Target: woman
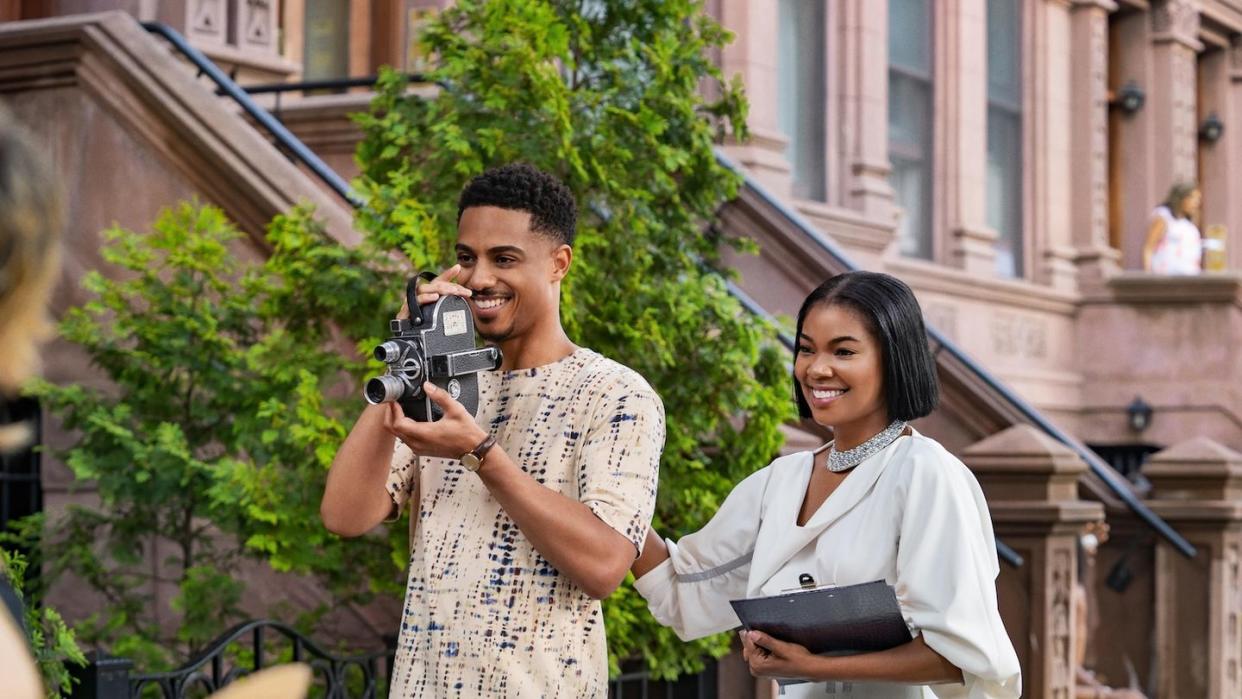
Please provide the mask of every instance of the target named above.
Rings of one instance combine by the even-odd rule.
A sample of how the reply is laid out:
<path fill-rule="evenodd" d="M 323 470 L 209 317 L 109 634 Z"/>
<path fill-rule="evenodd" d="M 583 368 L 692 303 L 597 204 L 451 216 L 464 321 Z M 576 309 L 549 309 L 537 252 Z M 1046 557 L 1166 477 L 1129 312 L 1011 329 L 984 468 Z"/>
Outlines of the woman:
<path fill-rule="evenodd" d="M 989 513 L 980 488 L 967 468 L 938 444 L 905 424 L 933 411 L 939 390 L 919 307 L 907 285 L 888 275 L 855 271 L 832 278 L 809 294 L 798 315 L 794 383 L 799 413 L 833 429 L 835 440 L 813 451 L 783 456 L 738 484 L 707 526 L 673 544 L 651 532 L 632 570 L 654 616 L 687 640 L 734 628 L 739 623 L 728 602 L 733 599 L 777 594 L 800 587 L 800 575 L 810 574 L 816 583 L 841 586 L 882 579 L 893 585 L 914 640 L 888 651 L 825 658 L 755 631 L 742 633 L 744 654 L 754 675 L 810 680 L 783 688 L 786 696 L 925 697 L 1017 697 L 1020 693 L 1019 664 L 997 610 L 994 580 L 999 571 Z"/>
<path fill-rule="evenodd" d="M 1172 186 L 1164 203 L 1154 210 L 1153 217 L 1143 248 L 1143 263 L 1145 271 L 1166 275 L 1187 275 L 1200 274 L 1202 267 L 1203 243 L 1199 229 L 1195 222 L 1200 212 L 1202 198 L 1198 187 L 1192 183 L 1180 183 Z"/>

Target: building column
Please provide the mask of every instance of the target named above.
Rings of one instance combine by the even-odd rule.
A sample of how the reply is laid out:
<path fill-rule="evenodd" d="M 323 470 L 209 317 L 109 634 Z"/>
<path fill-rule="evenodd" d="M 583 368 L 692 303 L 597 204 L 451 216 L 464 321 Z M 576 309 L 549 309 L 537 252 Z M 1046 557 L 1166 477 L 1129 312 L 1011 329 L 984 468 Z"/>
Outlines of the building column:
<path fill-rule="evenodd" d="M 1196 114 L 1197 54 L 1203 48 L 1197 37 L 1200 24 L 1198 0 L 1156 0 L 1151 6 L 1153 69 L 1153 84 L 1147 107 L 1153 110 L 1157 140 L 1166 146 L 1155 150 L 1155 165 L 1157 176 L 1167 176 L 1166 187 L 1176 181 L 1194 179 L 1197 174 L 1197 123 Z"/>
<path fill-rule="evenodd" d="M 1077 58 L 1070 73 L 1071 89 L 1071 109 L 1075 122 L 1069 124 L 1071 161 L 1075 164 L 1070 169 L 1070 221 L 1079 288 L 1085 293 L 1103 290 L 1105 280 L 1119 271 L 1120 252 L 1109 245 L 1108 231 L 1108 14 L 1118 8 L 1114 0 L 1074 0 L 1071 9 L 1071 47 L 1069 53 Z"/>
<path fill-rule="evenodd" d="M 829 5 L 829 12 L 837 12 L 838 43 L 830 40 L 827 53 L 831 66 L 835 61 L 841 68 L 837 74 L 839 109 L 830 110 L 829 115 L 840 114 L 839 128 L 830 128 L 830 135 L 839 139 L 838 150 L 830 148 L 830 152 L 840 152 L 836 169 L 829 161 L 830 176 L 829 189 L 839 193 L 838 197 L 829 196 L 829 202 L 840 203 L 877 221 L 892 222 L 895 216 L 893 190 L 888 179 L 891 169 L 888 153 L 888 3 L 869 0 L 844 0 Z"/>
<path fill-rule="evenodd" d="M 1214 144 L 1203 144 L 1200 154 L 1201 162 L 1202 188 L 1204 198 L 1202 222 L 1205 228 L 1217 223 L 1226 227 L 1226 256 L 1228 270 L 1242 270 L 1242 200 L 1236 193 L 1237 173 L 1242 172 L 1242 36 L 1235 36 L 1228 47 L 1220 51 L 1213 51 L 1200 57 L 1200 71 L 1202 92 L 1199 96 L 1198 116 L 1201 121 L 1211 114 L 1217 115 L 1225 126 L 1222 138 Z"/>
<path fill-rule="evenodd" d="M 936 259 L 972 274 L 988 277 L 995 276 L 995 245 L 999 235 L 986 224 L 987 180 L 987 145 L 986 0 L 961 0 L 939 5 L 934 40 L 936 58 L 934 76 L 936 114 L 933 197 L 936 223 L 933 227 Z"/>
<path fill-rule="evenodd" d="M 1146 218 L 1150 220 L 1150 210 L 1165 197 L 1172 183 L 1197 179 L 1198 124 L 1196 110 L 1197 76 L 1196 64 L 1197 53 L 1203 48 L 1197 37 L 1200 24 L 1199 6 L 1196 0 L 1160 0 L 1151 4 L 1152 84 L 1146 108 L 1152 111 L 1153 142 L 1151 196 L 1146 205 Z M 1133 268 L 1141 268 L 1141 250 L 1147 226 L 1143 224 L 1127 239 L 1126 256 L 1134 258 Z"/>
<path fill-rule="evenodd" d="M 721 68 L 727 80 L 738 74 L 745 85 L 750 109 L 747 121 L 751 139 L 745 144 L 730 143 L 725 149 L 740 165 L 776 194 L 786 198 L 790 195 L 791 171 L 785 152 L 788 141 L 779 129 L 778 106 L 777 46 L 779 42 L 779 8 L 776 0 L 720 0 L 718 22 L 735 35 L 734 41 L 724 48 L 721 55 Z"/>
<path fill-rule="evenodd" d="M 1074 72 L 1083 70 L 1077 63 L 1071 68 L 1070 59 L 1073 42 L 1070 0 L 1046 0 L 1031 6 L 1029 12 L 1032 39 L 1023 58 L 1023 73 L 1031 84 L 1025 93 L 1030 96 L 1028 113 L 1031 123 L 1025 130 L 1024 161 L 1032 165 L 1025 169 L 1034 180 L 1023 187 L 1028 193 L 1024 230 L 1031 239 L 1023 246 L 1032 253 L 1030 271 L 1036 281 L 1058 289 L 1071 291 L 1076 289 L 1075 247 L 1073 242 L 1072 135 L 1074 128 Z"/>
<path fill-rule="evenodd" d="M 1242 697 L 1242 499 L 1242 455 L 1202 436 L 1176 445 L 1153 456 L 1143 471 L 1152 484 L 1150 508 L 1188 539 L 1197 549 L 1197 556 L 1190 560 L 1161 539 L 1156 546 L 1156 658 L 1157 695 L 1163 697 L 1200 697 L 1220 699 Z"/>
<path fill-rule="evenodd" d="M 1088 467 L 1073 451 L 1027 424 L 1013 426 L 964 449 L 963 460 L 976 476 L 986 496 L 997 536 L 1025 558 L 1021 569 L 1002 564 L 998 584 L 998 599 L 1007 630 L 1019 655 L 1025 696 L 1069 698 L 1074 696 L 1076 631 L 1073 621 L 1072 595 L 1077 581 L 1077 538 L 1088 523 L 1103 521 L 1103 505 L 1078 499 L 1078 479 Z"/>
<path fill-rule="evenodd" d="M 1229 152 L 1230 173 L 1237 173 L 1242 166 L 1242 36 L 1234 36 L 1229 49 L 1230 81 L 1228 89 L 1227 108 L 1233 136 L 1225 141 L 1225 147 Z M 1230 208 L 1225 220 L 1228 228 L 1227 235 L 1227 256 L 1230 270 L 1242 270 L 1242 198 L 1235 196 L 1227 196 Z"/>

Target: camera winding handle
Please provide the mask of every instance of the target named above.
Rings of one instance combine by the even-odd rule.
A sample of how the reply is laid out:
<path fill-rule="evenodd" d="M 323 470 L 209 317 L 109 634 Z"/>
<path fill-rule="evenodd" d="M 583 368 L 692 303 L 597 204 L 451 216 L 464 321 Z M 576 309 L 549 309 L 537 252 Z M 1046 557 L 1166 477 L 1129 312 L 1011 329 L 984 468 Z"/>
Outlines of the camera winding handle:
<path fill-rule="evenodd" d="M 421 311 L 419 310 L 420 306 L 417 301 L 417 291 L 420 281 L 425 281 L 430 282 L 435 281 L 436 277 L 434 274 L 428 271 L 423 271 L 412 277 L 407 280 L 406 289 L 406 301 L 411 325 L 417 327 L 423 325 L 424 321 Z"/>

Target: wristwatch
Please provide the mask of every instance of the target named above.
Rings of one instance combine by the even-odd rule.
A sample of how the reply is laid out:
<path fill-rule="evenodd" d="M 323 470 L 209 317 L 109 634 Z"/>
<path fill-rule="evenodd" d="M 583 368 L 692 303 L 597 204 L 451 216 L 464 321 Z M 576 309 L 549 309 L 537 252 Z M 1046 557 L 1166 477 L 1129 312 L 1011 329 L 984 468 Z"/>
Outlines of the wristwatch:
<path fill-rule="evenodd" d="M 490 435 L 474 448 L 460 457 L 460 460 L 465 469 L 471 472 L 477 472 L 480 468 L 487 454 L 496 443 L 495 437 Z"/>

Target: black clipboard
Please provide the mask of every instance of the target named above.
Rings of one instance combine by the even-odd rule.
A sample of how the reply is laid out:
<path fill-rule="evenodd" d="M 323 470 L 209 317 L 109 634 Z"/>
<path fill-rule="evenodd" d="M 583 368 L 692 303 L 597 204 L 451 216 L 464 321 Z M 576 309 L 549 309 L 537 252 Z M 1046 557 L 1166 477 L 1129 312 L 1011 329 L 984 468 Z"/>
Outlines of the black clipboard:
<path fill-rule="evenodd" d="M 776 639 L 802 645 L 814 654 L 853 654 L 885 650 L 910 642 L 913 637 L 900 610 L 894 588 L 882 580 L 840 587 L 825 587 L 771 596 L 730 601 L 745 629 L 761 631 Z"/>

